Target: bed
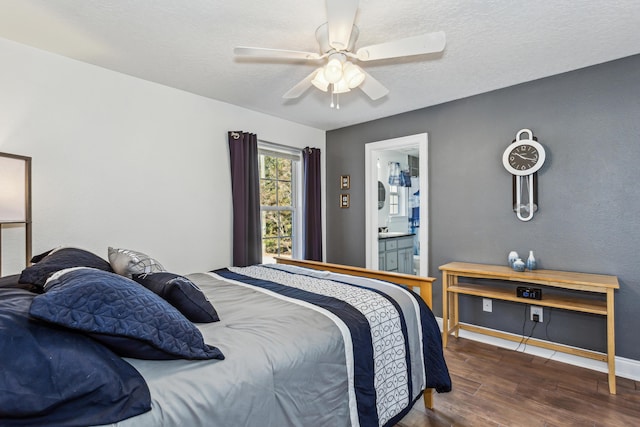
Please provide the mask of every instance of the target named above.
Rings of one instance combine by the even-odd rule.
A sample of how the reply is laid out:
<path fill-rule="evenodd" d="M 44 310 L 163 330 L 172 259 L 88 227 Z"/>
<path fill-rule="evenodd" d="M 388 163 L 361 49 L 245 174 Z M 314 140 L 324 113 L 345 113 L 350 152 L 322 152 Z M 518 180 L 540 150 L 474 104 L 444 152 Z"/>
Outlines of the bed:
<path fill-rule="evenodd" d="M 20 283 L 15 276 L 0 279 L 0 354 L 3 359 L 0 376 L 0 425 L 35 425 L 187 426 L 394 426 L 421 397 L 428 408 L 433 407 L 433 391 L 448 392 L 452 384 L 443 358 L 440 331 L 429 308 L 432 279 L 316 262 L 278 259 L 278 264 L 223 269 L 184 276 L 172 275 L 172 294 L 148 287 L 144 280 L 169 274 L 150 256 L 141 261 L 137 274 L 129 274 L 111 259 L 78 262 L 74 252 L 73 261 L 45 269 L 43 286 Z M 205 298 L 194 306 L 211 303 L 209 313 L 190 313 L 209 317 L 184 322 L 174 295 L 178 279 L 182 297 L 197 290 Z M 105 297 L 111 303 L 128 305 L 138 322 L 134 328 L 118 317 L 127 307 L 104 313 Z M 37 352 L 22 347 L 21 336 L 37 344 Z M 51 356 L 52 347 L 64 342 L 64 354 Z M 64 254 L 64 250 L 35 259 L 44 267 L 49 257 Z M 179 329 L 167 338 L 166 328 L 179 320 Z M 108 385 L 90 383 L 97 372 L 107 377 L 99 380 Z M 406 287 L 420 288 L 420 297 Z M 88 382 L 88 390 L 76 389 Z"/>

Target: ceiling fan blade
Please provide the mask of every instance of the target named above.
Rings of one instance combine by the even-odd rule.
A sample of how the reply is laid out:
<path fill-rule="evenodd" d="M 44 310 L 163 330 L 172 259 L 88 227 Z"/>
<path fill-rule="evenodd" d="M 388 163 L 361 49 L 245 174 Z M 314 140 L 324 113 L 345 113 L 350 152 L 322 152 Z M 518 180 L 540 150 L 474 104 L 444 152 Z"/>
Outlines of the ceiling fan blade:
<path fill-rule="evenodd" d="M 377 80 L 368 73 L 366 71 L 362 70 L 365 75 L 365 79 L 358 87 L 367 95 L 373 100 L 376 100 L 385 96 L 389 93 L 389 90 L 385 87 Z"/>
<path fill-rule="evenodd" d="M 312 86 L 311 82 L 318 70 L 314 70 L 314 71 L 288 91 L 283 95 L 283 99 L 292 99 L 297 98 L 303 94 L 308 88 Z"/>
<path fill-rule="evenodd" d="M 347 50 L 356 14 L 358 8 L 359 0 L 326 0 L 327 8 L 328 33 L 329 37 L 329 45 L 337 50 Z"/>
<path fill-rule="evenodd" d="M 440 52 L 444 49 L 446 42 L 445 32 L 440 31 L 402 39 L 375 45 L 360 48 L 356 53 L 357 58 L 362 61 L 367 61 L 384 59 Z"/>
<path fill-rule="evenodd" d="M 269 58 L 313 60 L 322 59 L 320 54 L 309 52 L 267 48 L 245 47 L 234 47 L 234 54 L 238 56 L 249 56 Z"/>

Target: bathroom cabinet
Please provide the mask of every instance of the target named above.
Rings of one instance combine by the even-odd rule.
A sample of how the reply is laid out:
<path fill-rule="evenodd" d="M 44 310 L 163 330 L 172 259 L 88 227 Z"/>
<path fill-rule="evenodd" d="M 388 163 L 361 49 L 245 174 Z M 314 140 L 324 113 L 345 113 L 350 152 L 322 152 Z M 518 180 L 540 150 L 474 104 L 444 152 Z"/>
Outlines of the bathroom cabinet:
<path fill-rule="evenodd" d="M 414 234 L 404 233 L 380 233 L 378 241 L 378 256 L 379 260 L 378 265 L 378 270 L 397 272 L 407 274 L 414 274 L 413 269 L 413 248 Z"/>

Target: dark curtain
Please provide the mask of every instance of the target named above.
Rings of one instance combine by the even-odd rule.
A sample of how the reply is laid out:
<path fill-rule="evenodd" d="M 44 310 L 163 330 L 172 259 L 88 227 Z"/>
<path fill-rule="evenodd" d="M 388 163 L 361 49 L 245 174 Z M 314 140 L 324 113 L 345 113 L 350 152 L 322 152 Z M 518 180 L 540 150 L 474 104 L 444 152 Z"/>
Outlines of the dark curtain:
<path fill-rule="evenodd" d="M 233 266 L 245 266 L 262 263 L 262 256 L 259 179 L 257 135 L 243 132 L 228 132 L 228 138 L 230 157 L 233 210 Z"/>
<path fill-rule="evenodd" d="M 304 186 L 303 197 L 303 259 L 318 261 L 322 261 L 322 233 L 321 210 L 321 182 L 320 149 L 306 147 L 303 151 Z"/>

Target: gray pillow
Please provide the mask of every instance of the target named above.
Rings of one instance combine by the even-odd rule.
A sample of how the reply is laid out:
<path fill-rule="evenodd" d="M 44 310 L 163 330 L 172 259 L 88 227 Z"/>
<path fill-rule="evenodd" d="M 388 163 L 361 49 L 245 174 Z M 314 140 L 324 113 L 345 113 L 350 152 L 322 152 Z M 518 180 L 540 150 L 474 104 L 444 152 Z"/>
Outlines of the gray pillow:
<path fill-rule="evenodd" d="M 141 274 L 161 272 L 166 271 L 162 265 L 156 260 L 143 253 L 136 251 L 120 248 L 116 248 L 108 247 L 108 254 L 109 262 L 114 272 L 123 276 L 130 278 L 135 274 Z"/>

